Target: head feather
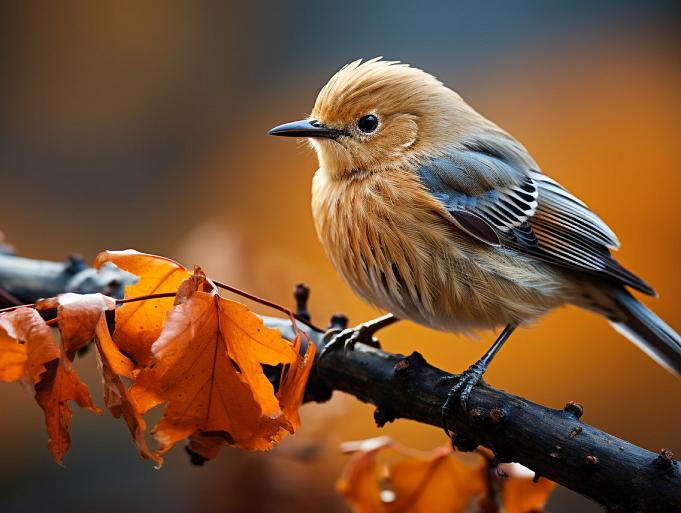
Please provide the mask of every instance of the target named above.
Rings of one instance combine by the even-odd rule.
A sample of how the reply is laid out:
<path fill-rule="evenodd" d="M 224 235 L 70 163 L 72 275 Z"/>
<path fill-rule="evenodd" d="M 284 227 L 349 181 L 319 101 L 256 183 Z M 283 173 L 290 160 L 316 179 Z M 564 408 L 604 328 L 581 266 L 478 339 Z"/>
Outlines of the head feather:
<path fill-rule="evenodd" d="M 413 111 L 419 111 L 426 108 L 425 101 L 440 90 L 445 89 L 440 81 L 423 71 L 398 61 L 385 61 L 379 56 L 366 61 L 356 60 L 342 67 L 320 91 L 314 108 L 313 115 L 328 122 L 348 119 L 364 112 L 368 113 L 379 107 L 387 114 L 392 114 L 408 107 Z M 420 112 L 410 112 L 418 115 Z"/>
<path fill-rule="evenodd" d="M 342 67 L 320 91 L 311 116 L 325 125 L 348 132 L 349 136 L 334 140 L 311 139 L 311 143 L 316 151 L 323 169 L 333 176 L 355 176 L 357 170 L 376 172 L 380 170 L 389 170 L 401 164 L 414 163 L 437 156 L 456 144 L 460 137 L 475 127 L 487 122 L 463 101 L 461 97 L 433 76 L 417 68 L 395 61 L 386 61 L 378 57 L 366 61 L 356 60 Z M 358 129 L 359 119 L 369 114 L 377 116 L 379 123 L 375 132 L 363 133 Z"/>

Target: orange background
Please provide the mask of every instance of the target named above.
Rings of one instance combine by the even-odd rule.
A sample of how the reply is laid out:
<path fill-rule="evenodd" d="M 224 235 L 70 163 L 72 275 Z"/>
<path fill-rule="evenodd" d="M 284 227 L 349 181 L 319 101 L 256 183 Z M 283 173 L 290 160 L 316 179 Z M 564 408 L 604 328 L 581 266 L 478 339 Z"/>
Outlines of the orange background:
<path fill-rule="evenodd" d="M 187 1 L 75 3 L 3 3 L 1 14 L 0 133 L 0 228 L 23 256 L 59 260 L 76 251 L 92 259 L 99 250 L 132 248 L 173 257 L 188 265 L 201 264 L 209 275 L 283 304 L 292 304 L 291 289 L 300 280 L 312 286 L 311 309 L 315 322 L 325 324 L 333 312 L 344 312 L 356 323 L 376 314 L 357 300 L 334 272 L 315 237 L 309 208 L 310 183 L 317 161 L 306 147 L 264 135 L 272 125 L 302 117 L 312 106 L 317 91 L 336 69 L 352 59 L 382 55 L 424 68 L 461 93 L 468 102 L 520 139 L 547 173 L 587 202 L 618 234 L 624 245 L 617 258 L 655 286 L 661 298 L 643 300 L 680 331 L 681 281 L 678 276 L 681 178 L 681 64 L 678 58 L 679 15 L 672 2 L 494 2 L 490 4 L 316 3 L 198 6 Z M 72 431 L 73 445 L 63 470 L 50 461 L 39 408 L 17 385 L 0 387 L 0 511 L 221 511 L 347 511 L 332 486 L 347 458 L 337 451 L 339 441 L 387 434 L 408 445 L 428 450 L 447 441 L 440 430 L 401 420 L 380 430 L 373 425 L 371 408 L 339 394 L 329 404 L 304 406 L 302 431 L 267 455 L 228 450 L 204 468 L 193 468 L 178 447 L 159 473 L 138 459 L 123 423 L 76 411 Z M 681 455 L 681 384 L 593 314 L 569 308 L 554 312 L 532 328 L 517 333 L 485 375 L 490 384 L 555 408 L 572 399 L 585 404 L 585 421 L 653 451 L 668 447 Z M 433 364 L 458 372 L 484 353 L 492 333 L 477 341 L 435 332 L 405 322 L 385 330 L 380 337 L 386 350 L 408 353 L 417 348 Z M 599 511 L 568 491 L 556 491 L 550 511 Z M 77 366 L 99 399 L 94 359 L 91 354 Z"/>

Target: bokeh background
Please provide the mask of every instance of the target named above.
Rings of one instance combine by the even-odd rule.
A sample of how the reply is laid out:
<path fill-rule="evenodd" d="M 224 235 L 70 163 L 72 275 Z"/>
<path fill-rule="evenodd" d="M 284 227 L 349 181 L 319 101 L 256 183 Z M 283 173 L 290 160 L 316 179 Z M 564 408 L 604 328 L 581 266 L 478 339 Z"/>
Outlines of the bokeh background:
<path fill-rule="evenodd" d="M 173 257 L 188 265 L 201 264 L 210 275 L 281 303 L 290 304 L 292 286 L 302 280 L 312 287 L 312 319 L 324 325 L 333 312 L 344 312 L 356 323 L 376 314 L 357 300 L 335 274 L 315 238 L 309 204 L 315 157 L 302 145 L 264 135 L 269 127 L 307 114 L 321 85 L 346 61 L 379 55 L 408 62 L 437 75 L 479 110 L 521 139 L 544 169 L 592 206 L 617 232 L 624 244 L 618 258 L 653 284 L 661 299 L 643 299 L 675 328 L 681 330 L 679 260 L 681 169 L 681 65 L 678 40 L 680 17 L 674 1 L 310 2 L 196 2 L 194 1 L 2 2 L 0 9 L 0 229 L 23 256 L 59 260 L 76 251 L 91 259 L 101 250 L 131 248 Z M 227 450 L 204 468 L 191 467 L 181 448 L 174 449 L 161 472 L 139 460 L 123 423 L 76 411 L 72 431 L 73 445 L 64 470 L 51 462 L 40 410 L 19 386 L 0 385 L 0 510 L 4 512 L 184 512 L 347 512 L 333 485 L 347 457 L 339 454 L 338 442 L 387 434 L 410 446 L 428 450 L 447 441 L 440 430 L 401 420 L 380 430 L 373 425 L 371 408 L 339 394 L 328 404 L 304 406 L 301 432 L 267 455 Z M 485 376 L 491 384 L 555 408 L 571 399 L 584 403 L 586 421 L 654 451 L 666 446 L 681 454 L 681 384 L 592 314 L 568 308 L 552 313 L 536 326 L 517 333 Z M 480 356 L 492 334 L 477 342 L 402 322 L 380 334 L 384 347 L 405 354 L 416 348 L 435 364 L 458 372 Z M 594 506 L 566 490 L 558 490 L 548 507 L 553 512 L 598 511 Z M 101 404 L 92 354 L 77 365 Z"/>

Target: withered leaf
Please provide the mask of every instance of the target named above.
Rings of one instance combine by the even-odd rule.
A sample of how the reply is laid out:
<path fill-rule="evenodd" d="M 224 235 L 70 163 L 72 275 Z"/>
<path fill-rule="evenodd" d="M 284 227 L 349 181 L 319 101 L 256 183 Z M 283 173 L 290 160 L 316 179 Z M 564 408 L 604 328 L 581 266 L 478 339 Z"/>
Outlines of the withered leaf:
<path fill-rule="evenodd" d="M 408 511 L 412 513 L 464 513 L 477 495 L 483 492 L 485 484 L 481 469 L 482 463 L 471 465 L 452 455 L 451 448 L 441 447 L 428 454 L 417 453 L 392 442 L 388 437 L 363 441 L 354 450 L 359 449 L 347 467 L 336 487 L 357 513 L 395 513 Z M 393 462 L 381 463 L 378 457 L 393 456 Z"/>
<path fill-rule="evenodd" d="M 345 452 L 356 452 L 337 485 L 338 490 L 357 513 L 457 513 L 482 511 L 482 504 L 493 504 L 493 511 L 497 511 L 499 503 L 496 489 L 501 495 L 501 513 L 539 513 L 556 484 L 541 478 L 538 484 L 532 483 L 532 472 L 516 464 L 503 466 L 509 477 L 491 485 L 489 479 L 497 479 L 491 471 L 491 454 L 472 462 L 463 461 L 462 457 L 447 447 L 441 447 L 428 454 L 419 453 L 395 443 L 387 437 L 383 437 L 345 444 Z"/>
<path fill-rule="evenodd" d="M 50 328 L 34 309 L 26 307 L 22 307 L 11 311 L 0 314 L 0 333 L 5 332 L 4 340 L 9 339 L 23 345 L 26 355 L 19 377 L 26 385 L 33 385 L 38 382 L 45 371 L 47 363 L 60 357 L 59 349 L 55 338 Z M 12 346 L 4 343 L 3 347 L 13 351 Z"/>
<path fill-rule="evenodd" d="M 537 482 L 533 482 L 534 473 L 528 469 L 518 464 L 506 464 L 502 467 L 509 477 L 504 481 L 502 495 L 502 508 L 503 513 L 541 513 L 551 494 L 556 487 L 556 483 L 544 478 L 540 478 Z"/>
<path fill-rule="evenodd" d="M 61 464 L 70 444 L 69 431 L 72 413 L 67 401 L 73 400 L 80 406 L 97 413 L 102 413 L 93 403 L 86 385 L 80 381 L 67 358 L 62 354 L 52 331 L 45 323 L 37 311 L 30 308 L 20 308 L 0 315 L 0 328 L 6 333 L 6 337 L 26 345 L 26 360 L 20 374 L 25 383 L 34 385 L 36 400 L 44 411 L 49 441 L 48 446 L 56 462 Z"/>
<path fill-rule="evenodd" d="M 315 346 L 308 342 L 304 356 L 299 355 L 304 342 L 300 335 L 293 344 L 282 338 L 279 332 L 265 327 L 262 320 L 241 304 L 220 297 L 214 284 L 198 269 L 192 274 L 179 264 L 165 258 L 127 251 L 100 253 L 96 265 L 111 262 L 141 278 L 137 284 L 126 289 L 126 299 L 133 299 L 116 311 L 116 330 L 112 338 L 108 330 L 105 312 L 116 308 L 117 300 L 100 294 L 65 294 L 37 302 L 36 309 L 24 307 L 0 313 L 0 381 L 21 381 L 34 387 L 36 400 L 45 412 L 50 451 L 60 465 L 70 443 L 69 431 L 72 415 L 68 400 L 100 414 L 71 365 L 75 353 L 94 338 L 107 406 L 114 416 L 124 418 L 142 457 L 152 459 L 159 466 L 163 463 L 160 455 L 181 439 L 188 438 L 194 454 L 212 459 L 225 444 L 252 450 L 266 450 L 300 426 L 298 411 L 314 358 Z M 159 452 L 151 451 L 145 441 L 146 424 L 142 414 L 159 403 L 167 403 L 162 418 L 152 431 L 159 445 Z M 61 346 L 38 312 L 56 309 L 58 326 L 62 337 Z M 176 298 L 148 298 L 159 294 L 171 295 Z M 262 366 L 269 366 L 270 378 L 265 375 Z M 279 379 L 276 389 L 269 380 Z M 135 383 L 129 389 L 124 379 Z"/>
<path fill-rule="evenodd" d="M 11 382 L 18 380 L 23 375 L 27 360 L 27 348 L 25 344 L 21 344 L 11 337 L 2 329 L 0 329 L 0 381 Z"/>
<path fill-rule="evenodd" d="M 59 319 L 58 326 L 61 335 L 62 345 L 69 359 L 72 361 L 77 351 L 86 345 L 93 339 L 96 326 L 106 310 L 115 310 L 116 303 L 115 299 L 98 293 L 94 294 L 85 294 L 65 293 L 53 298 L 37 301 L 36 306 L 37 311 L 57 308 L 57 314 Z"/>
<path fill-rule="evenodd" d="M 119 350 L 112 340 L 104 317 L 100 317 L 96 330 L 96 338 L 97 354 L 103 382 L 105 404 L 115 418 L 123 417 L 138 448 L 141 457 L 154 461 L 157 467 L 161 467 L 163 460 L 158 453 L 150 450 L 144 437 L 146 429 L 146 423 L 135 403 L 131 399 L 121 377 L 134 378 L 134 364 L 125 356 Z"/>
<path fill-rule="evenodd" d="M 262 365 L 292 364 L 298 366 L 301 360 L 295 348 L 276 331 L 266 328 L 260 319 L 241 304 L 220 297 L 212 284 L 199 270 L 179 288 L 175 306 L 169 314 L 161 335 L 151 348 L 157 364 L 141 371 L 130 393 L 143 412 L 162 402 L 167 403 L 163 416 L 152 432 L 159 443 L 159 452 L 165 452 L 180 440 L 191 437 L 195 447 L 211 456 L 219 442 L 250 449 L 268 449 L 287 431 L 293 431 L 292 423 L 286 416 L 271 384 L 263 372 Z M 303 365 L 291 375 L 293 381 L 305 378 L 309 369 Z M 289 385 L 285 389 L 298 393 L 298 383 Z"/>
<path fill-rule="evenodd" d="M 151 363 L 151 345 L 160 335 L 167 313 L 173 306 L 173 297 L 126 303 L 116 309 L 114 340 L 123 353 L 131 357 L 137 365 L 145 366 Z M 182 282 L 191 276 L 190 272 L 177 262 L 163 257 L 141 253 L 133 250 L 124 251 L 105 251 L 99 254 L 95 261 L 95 267 L 99 269 L 105 262 L 112 262 L 118 267 L 139 277 L 138 283 L 125 287 L 125 298 L 170 292 L 174 293 Z"/>
<path fill-rule="evenodd" d="M 480 494 L 485 489 L 479 466 L 473 467 L 454 456 L 451 449 L 447 447 L 440 447 L 426 458 L 416 457 L 402 459 L 390 467 L 389 487 L 395 494 L 395 499 L 388 508 L 388 512 L 407 511 L 415 513 L 455 513 L 464 512 L 473 498 Z"/>
<path fill-rule="evenodd" d="M 282 410 L 285 416 L 291 424 L 293 431 L 297 430 L 300 426 L 299 408 L 301 404 L 309 375 L 311 371 L 316 350 L 316 346 L 308 339 L 308 343 L 306 351 L 303 358 L 292 364 L 287 370 L 277 392 L 277 396 Z M 303 336 L 299 333 L 294 342 L 293 349 L 296 354 L 300 353 L 303 340 Z"/>
<path fill-rule="evenodd" d="M 48 446 L 56 462 L 62 465 L 63 458 L 70 446 L 70 436 L 69 432 L 72 416 L 72 412 L 68 404 L 69 400 L 75 401 L 79 406 L 101 415 L 101 410 L 93 403 L 86 385 L 80 381 L 67 358 L 65 356 L 51 361 L 46 365 L 47 371 L 39 382 L 35 384 L 35 399 L 44 411 L 49 441 Z"/>

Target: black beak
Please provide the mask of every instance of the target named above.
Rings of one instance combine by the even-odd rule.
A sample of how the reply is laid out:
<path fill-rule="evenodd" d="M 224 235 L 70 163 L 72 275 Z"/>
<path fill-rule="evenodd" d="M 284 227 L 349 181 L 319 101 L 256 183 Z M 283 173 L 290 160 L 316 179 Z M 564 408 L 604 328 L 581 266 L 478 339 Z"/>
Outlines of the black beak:
<path fill-rule="evenodd" d="M 292 137 L 317 137 L 335 139 L 344 135 L 349 135 L 347 131 L 330 128 L 315 120 L 302 120 L 280 125 L 269 130 L 268 135 Z"/>

